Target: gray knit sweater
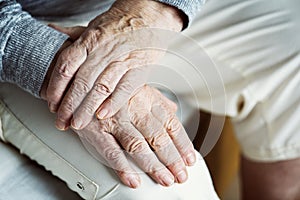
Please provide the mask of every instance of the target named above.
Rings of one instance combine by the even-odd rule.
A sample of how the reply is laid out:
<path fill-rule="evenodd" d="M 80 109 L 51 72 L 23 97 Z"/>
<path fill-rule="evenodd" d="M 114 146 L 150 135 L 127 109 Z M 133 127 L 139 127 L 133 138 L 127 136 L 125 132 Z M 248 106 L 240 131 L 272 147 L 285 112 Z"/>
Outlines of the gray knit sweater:
<path fill-rule="evenodd" d="M 56 53 L 67 38 L 66 35 L 55 30 L 38 21 L 37 19 L 52 21 L 56 21 L 67 20 L 77 22 L 81 20 L 89 20 L 102 12 L 112 4 L 113 0 L 53 0 L 49 1 L 45 0 L 21 0 L 17 1 L 11 0 L 0 0 L 0 82 L 10 82 L 15 84 L 35 96 L 39 98 L 39 93 L 46 73 L 51 62 Z M 158 1 L 172 5 L 183 11 L 188 17 L 190 22 L 205 0 L 158 0 Z"/>

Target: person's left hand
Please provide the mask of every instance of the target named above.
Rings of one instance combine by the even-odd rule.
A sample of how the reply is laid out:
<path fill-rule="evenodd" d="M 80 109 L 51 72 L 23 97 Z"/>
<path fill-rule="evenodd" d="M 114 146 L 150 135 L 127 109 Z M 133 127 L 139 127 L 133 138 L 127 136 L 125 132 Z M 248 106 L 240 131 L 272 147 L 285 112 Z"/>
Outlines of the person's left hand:
<path fill-rule="evenodd" d="M 164 186 L 171 186 L 174 182 L 181 183 L 186 181 L 188 177 L 186 167 L 195 164 L 196 158 L 193 146 L 184 128 L 176 116 L 177 105 L 166 98 L 157 90 L 148 86 L 143 86 L 115 115 L 109 118 L 98 120 L 95 116 L 89 124 L 82 130 L 74 130 L 79 136 L 83 138 L 92 145 L 107 163 L 116 173 L 124 184 L 130 187 L 135 188 L 140 185 L 140 178 L 138 174 L 132 167 L 128 161 L 127 154 L 135 161 L 138 166 L 158 183 Z M 45 86 L 40 94 L 44 94 Z"/>
<path fill-rule="evenodd" d="M 108 11 L 100 15 L 90 22 L 87 28 L 72 45 L 63 51 L 59 56 L 50 80 L 47 91 L 47 97 L 50 110 L 57 113 L 56 127 L 64 131 L 70 126 L 77 129 L 82 129 L 89 123 L 95 114 L 101 119 L 113 116 L 146 81 L 149 64 L 156 63 L 159 58 L 164 54 L 164 42 L 159 31 L 153 30 L 165 29 L 179 32 L 183 25 L 183 21 L 179 11 L 175 8 L 156 1 L 148 0 L 117 0 Z"/>
<path fill-rule="evenodd" d="M 139 176 L 130 165 L 125 155 L 129 154 L 140 168 L 158 183 L 164 186 L 171 186 L 174 182 L 181 183 L 186 181 L 188 177 L 185 165 L 189 166 L 195 164 L 195 154 L 193 146 L 182 125 L 175 114 L 177 108 L 176 104 L 166 98 L 157 90 L 148 86 L 143 86 L 115 115 L 110 118 L 99 120 L 95 117 L 83 130 L 73 130 L 87 141 L 88 141 L 107 162 L 109 166 L 113 168 L 124 184 L 134 188 L 140 184 L 140 180 Z"/>
<path fill-rule="evenodd" d="M 124 184 L 130 187 L 137 187 L 140 183 L 139 176 L 134 171 L 128 162 L 125 153 L 127 152 L 142 169 L 158 183 L 165 186 L 170 186 L 174 181 L 181 183 L 187 180 L 187 174 L 185 165 L 189 166 L 195 164 L 195 154 L 193 146 L 186 133 L 182 125 L 175 115 L 177 107 L 174 103 L 166 98 L 157 90 L 148 86 L 144 86 L 113 116 L 106 119 L 99 120 L 94 116 L 91 122 L 82 130 L 74 130 L 96 148 L 98 152 L 116 172 Z M 49 76 L 46 76 L 41 92 L 41 96 L 44 100 L 48 100 L 45 94 Z M 67 40 L 60 50 L 71 44 Z M 72 29 L 72 34 L 78 33 Z M 51 67 L 47 74 L 51 74 Z M 77 26 L 76 30 L 82 29 Z"/>

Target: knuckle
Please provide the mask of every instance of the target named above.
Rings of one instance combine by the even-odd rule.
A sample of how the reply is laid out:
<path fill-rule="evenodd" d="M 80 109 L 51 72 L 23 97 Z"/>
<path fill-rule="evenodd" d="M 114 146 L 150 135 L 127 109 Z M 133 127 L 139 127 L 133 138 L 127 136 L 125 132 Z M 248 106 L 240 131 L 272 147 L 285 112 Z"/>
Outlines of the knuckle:
<path fill-rule="evenodd" d="M 70 57 L 72 53 L 71 53 L 72 51 L 68 49 L 67 49 L 61 53 L 58 59 L 58 63 L 62 63 L 60 65 L 56 65 L 56 67 L 54 69 L 57 74 L 61 77 L 65 78 L 69 78 L 72 77 L 72 73 L 74 70 L 73 68 L 72 70 L 71 60 L 70 62 Z"/>
<path fill-rule="evenodd" d="M 113 135 L 115 135 L 116 132 L 118 132 L 119 128 L 117 120 L 114 118 L 106 118 L 108 119 L 104 119 L 98 120 L 103 128 L 105 128 L 105 130 Z"/>
<path fill-rule="evenodd" d="M 108 122 L 112 120 L 110 119 L 96 119 L 98 123 L 96 124 L 103 128 L 106 132 L 112 132 L 106 128 L 108 123 L 110 123 Z"/>
<path fill-rule="evenodd" d="M 167 147 L 170 143 L 171 142 L 169 136 L 166 134 L 162 132 L 158 134 L 157 134 L 154 136 L 148 139 L 148 141 L 152 148 L 156 151 L 157 151 L 165 147 Z"/>
<path fill-rule="evenodd" d="M 90 40 L 97 41 L 99 37 L 101 34 L 101 28 L 93 28 L 89 29 L 86 33 L 86 37 L 90 39 Z"/>
<path fill-rule="evenodd" d="M 92 104 L 88 103 L 83 105 L 83 109 L 84 113 L 85 113 L 90 116 L 94 115 L 94 113 L 96 110 L 97 109 L 96 104 Z"/>
<path fill-rule="evenodd" d="M 55 68 L 55 72 L 57 73 L 59 77 L 57 78 L 71 78 L 72 76 L 71 72 L 70 71 L 70 65 L 67 63 L 63 63 L 65 64 L 59 65 Z"/>
<path fill-rule="evenodd" d="M 107 160 L 108 159 L 110 161 L 118 160 L 121 156 L 122 157 L 123 154 L 121 150 L 119 149 L 115 149 L 109 148 L 105 150 L 104 154 Z"/>
<path fill-rule="evenodd" d="M 79 94 L 83 93 L 85 94 L 89 92 L 91 88 L 88 82 L 88 81 L 85 80 L 81 78 L 77 78 L 73 81 L 72 86 L 72 91 L 79 95 Z"/>
<path fill-rule="evenodd" d="M 99 43 L 102 32 L 101 29 L 89 29 L 84 35 L 82 42 L 84 45 L 85 46 L 86 46 L 89 51 L 91 51 L 96 48 L 97 48 L 97 47 Z"/>
<path fill-rule="evenodd" d="M 58 116 L 60 118 L 64 118 L 62 117 L 67 116 L 75 110 L 75 105 L 74 107 L 73 99 L 71 98 L 68 98 L 64 99 L 64 100 L 61 106 L 61 109 L 59 109 Z"/>
<path fill-rule="evenodd" d="M 171 117 L 167 122 L 165 126 L 166 126 L 166 129 L 169 134 L 172 138 L 175 137 L 176 137 L 176 136 L 179 131 L 177 130 L 180 130 L 181 126 L 181 124 L 179 120 L 174 117 Z"/>
<path fill-rule="evenodd" d="M 145 141 L 141 141 L 141 140 L 135 138 L 135 139 L 130 140 L 128 145 L 127 146 L 126 151 L 129 153 L 133 154 L 145 152 L 148 147 L 147 143 Z"/>
<path fill-rule="evenodd" d="M 147 127 L 150 120 L 150 116 L 147 114 L 142 113 L 138 112 L 134 112 L 136 113 L 133 113 L 131 117 L 131 121 L 135 126 L 140 128 Z"/>
<path fill-rule="evenodd" d="M 137 88 L 133 85 L 132 81 L 128 80 L 123 80 L 125 81 L 121 81 L 123 82 L 118 86 L 121 91 L 126 94 L 130 94 Z"/>
<path fill-rule="evenodd" d="M 93 89 L 96 93 L 97 94 L 101 95 L 108 96 L 112 93 L 112 89 L 109 86 L 109 84 L 102 83 L 98 82 L 100 83 L 96 83 L 93 88 Z"/>

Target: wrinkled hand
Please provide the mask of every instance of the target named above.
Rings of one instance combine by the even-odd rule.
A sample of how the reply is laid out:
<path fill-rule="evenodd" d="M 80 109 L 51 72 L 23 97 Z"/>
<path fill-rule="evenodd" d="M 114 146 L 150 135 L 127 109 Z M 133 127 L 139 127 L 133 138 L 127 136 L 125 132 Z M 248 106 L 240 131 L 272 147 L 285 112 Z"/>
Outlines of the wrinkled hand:
<path fill-rule="evenodd" d="M 83 31 L 79 38 L 69 47 L 62 52 L 58 58 L 47 89 L 47 97 L 50 110 L 57 113 L 56 127 L 64 131 L 70 126 L 77 129 L 82 129 L 92 120 L 96 111 L 98 118 L 102 119 L 113 116 L 146 81 L 149 64 L 154 63 L 165 53 L 161 50 L 153 49 L 148 47 L 158 47 L 163 43 L 159 34 L 147 28 L 158 28 L 179 31 L 182 29 L 182 19 L 179 15 L 179 11 L 174 8 L 155 1 L 147 0 L 117 0 L 110 9 L 90 22 L 86 30 L 79 29 Z"/>
<path fill-rule="evenodd" d="M 125 185 L 135 188 L 140 184 L 140 178 L 130 165 L 125 155 L 129 154 L 137 164 L 157 182 L 162 185 L 167 186 L 171 185 L 175 181 L 182 184 L 187 178 L 187 174 L 185 165 L 193 165 L 195 162 L 195 155 L 193 146 L 186 133 L 183 127 L 176 117 L 176 104 L 166 98 L 157 90 L 148 86 L 144 86 L 113 116 L 106 119 L 98 120 L 95 116 L 92 120 L 83 130 L 74 130 L 79 135 L 84 138 L 90 143 L 115 171 Z M 52 67 L 50 67 L 41 90 L 41 97 L 46 100 L 48 99 L 45 95 L 49 77 L 52 72 Z M 77 27 L 74 32 L 74 28 L 68 30 L 72 32 L 71 37 L 80 31 L 81 27 Z M 61 51 L 70 45 L 71 41 L 66 41 L 59 51 Z"/>
<path fill-rule="evenodd" d="M 158 183 L 164 186 L 169 186 L 175 182 L 182 183 L 187 179 L 187 173 L 185 165 L 193 165 L 195 161 L 195 155 L 193 146 L 180 122 L 178 120 L 175 114 L 176 110 L 176 104 L 172 102 L 165 97 L 157 90 L 148 86 L 143 86 L 135 96 L 112 117 L 107 119 L 97 120 L 95 116 L 92 121 L 82 130 L 75 130 L 78 134 L 95 147 L 98 152 L 116 172 L 124 184 L 134 188 L 138 187 L 140 183 L 140 179 L 138 175 L 129 164 L 125 154 L 129 154 L 133 159 L 141 168 L 145 172 L 150 176 Z M 123 148 L 119 146 L 118 141 Z"/>

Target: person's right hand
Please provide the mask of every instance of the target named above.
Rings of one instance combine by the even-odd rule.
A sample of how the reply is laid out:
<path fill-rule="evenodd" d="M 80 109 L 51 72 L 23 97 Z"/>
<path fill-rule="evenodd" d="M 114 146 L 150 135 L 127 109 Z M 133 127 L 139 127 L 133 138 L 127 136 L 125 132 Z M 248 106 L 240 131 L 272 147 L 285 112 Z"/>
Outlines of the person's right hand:
<path fill-rule="evenodd" d="M 175 182 L 182 183 L 187 180 L 187 176 L 186 165 L 193 165 L 195 162 L 195 154 L 193 146 L 182 125 L 175 114 L 176 110 L 176 104 L 166 98 L 157 90 L 148 86 L 144 86 L 129 100 L 127 104 L 120 109 L 120 111 L 110 118 L 99 120 L 95 117 L 83 130 L 73 130 L 81 137 L 88 141 L 116 172 L 124 184 L 130 187 L 135 188 L 140 185 L 140 178 L 130 165 L 125 155 L 129 154 L 141 169 L 151 177 L 158 183 L 164 186 L 169 186 Z"/>
<path fill-rule="evenodd" d="M 182 16 L 182 12 L 174 6 L 170 6 L 159 1 L 145 0 L 116 0 L 109 10 L 101 14 L 91 21 L 85 29 L 81 29 L 83 33 L 74 38 L 74 43 L 60 53 L 56 62 L 46 93 L 50 110 L 57 113 L 56 127 L 61 130 L 65 130 L 70 127 L 78 129 L 82 129 L 91 121 L 95 114 L 100 119 L 108 118 L 114 115 L 133 95 L 138 89 L 146 83 L 148 72 L 159 60 L 164 54 L 169 40 L 171 40 L 172 32 L 178 32 L 182 30 L 185 18 Z M 168 30 L 168 34 L 164 33 Z"/>

